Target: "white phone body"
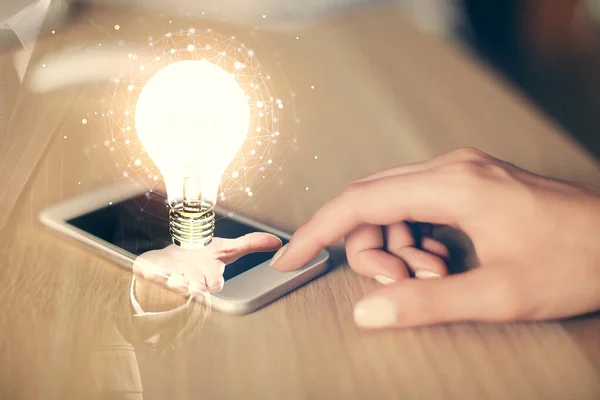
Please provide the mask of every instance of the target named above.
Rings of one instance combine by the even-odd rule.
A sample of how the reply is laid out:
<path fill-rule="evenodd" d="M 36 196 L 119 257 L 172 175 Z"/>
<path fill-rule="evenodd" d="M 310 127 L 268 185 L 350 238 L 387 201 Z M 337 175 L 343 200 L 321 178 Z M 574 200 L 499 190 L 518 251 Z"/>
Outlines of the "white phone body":
<path fill-rule="evenodd" d="M 329 254 L 325 249 L 314 259 L 301 269 L 289 272 L 279 272 L 269 266 L 268 261 L 254 267 L 226 281 L 222 291 L 211 295 L 212 308 L 223 313 L 241 315 L 252 312 L 286 294 L 325 272 L 328 265 Z M 76 227 L 66 222 L 103 208 L 112 203 L 116 204 L 144 193 L 148 190 L 130 180 L 123 180 L 52 206 L 42 212 L 39 217 L 40 222 L 53 230 L 68 236 L 90 247 L 117 264 L 131 270 L 136 257 L 135 255 Z M 231 215 L 221 208 L 215 207 L 216 212 L 261 231 L 268 232 L 288 240 L 292 237 L 287 233 L 240 215 Z"/>

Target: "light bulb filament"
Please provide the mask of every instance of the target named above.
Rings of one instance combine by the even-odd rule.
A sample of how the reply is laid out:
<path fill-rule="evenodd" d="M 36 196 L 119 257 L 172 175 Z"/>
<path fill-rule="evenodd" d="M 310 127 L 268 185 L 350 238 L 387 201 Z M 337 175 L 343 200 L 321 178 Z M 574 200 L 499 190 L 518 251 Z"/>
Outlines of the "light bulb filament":
<path fill-rule="evenodd" d="M 183 202 L 184 210 L 190 212 L 198 211 L 201 209 L 202 199 L 201 186 L 201 182 L 199 177 L 186 177 L 184 181 L 184 193 Z"/>
<path fill-rule="evenodd" d="M 214 204 L 211 202 L 202 198 L 201 183 L 197 166 L 191 164 L 187 169 L 188 176 L 184 179 L 183 198 L 172 203 L 170 209 L 170 231 L 174 244 L 184 248 L 191 248 L 204 247 L 211 243 L 214 234 L 215 224 L 215 216 L 213 210 Z"/>

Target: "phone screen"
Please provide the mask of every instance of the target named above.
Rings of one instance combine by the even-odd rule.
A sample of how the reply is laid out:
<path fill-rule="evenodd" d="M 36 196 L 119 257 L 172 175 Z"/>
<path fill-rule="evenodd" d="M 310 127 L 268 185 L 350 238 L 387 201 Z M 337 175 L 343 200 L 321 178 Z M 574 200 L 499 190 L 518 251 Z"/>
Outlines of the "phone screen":
<path fill-rule="evenodd" d="M 147 193 L 134 198 L 113 204 L 67 221 L 71 225 L 84 231 L 104 241 L 114 245 L 136 256 L 140 255 L 148 251 L 162 249 L 172 244 L 169 231 L 168 214 L 168 208 L 163 195 Z M 217 219 L 214 237 L 234 239 L 249 233 L 260 231 L 255 228 L 217 213 Z M 274 252 L 256 253 L 244 256 L 225 268 L 224 279 L 229 280 L 269 260 L 274 256 Z M 285 245 L 287 240 L 280 238 Z"/>

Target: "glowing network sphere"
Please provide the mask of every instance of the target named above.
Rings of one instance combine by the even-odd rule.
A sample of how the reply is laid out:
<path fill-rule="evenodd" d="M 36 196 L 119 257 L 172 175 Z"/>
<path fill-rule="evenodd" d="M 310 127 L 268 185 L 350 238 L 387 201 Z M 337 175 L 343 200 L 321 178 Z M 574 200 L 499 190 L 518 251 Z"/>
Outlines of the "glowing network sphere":
<path fill-rule="evenodd" d="M 132 53 L 122 53 L 130 65 L 118 76 L 112 76 L 107 85 L 98 85 L 88 112 L 77 116 L 83 129 L 91 134 L 92 145 L 84 150 L 101 160 L 114 176 L 124 177 L 146 186 L 148 190 L 161 195 L 165 192 L 165 181 L 162 172 L 140 139 L 136 127 L 136 110 L 138 101 L 146 84 L 163 69 L 183 61 L 204 61 L 219 67 L 227 74 L 231 74 L 245 95 L 250 111 L 249 127 L 246 140 L 223 174 L 218 194 L 219 202 L 231 209 L 237 209 L 257 194 L 276 176 L 281 172 L 287 159 L 297 147 L 296 134 L 300 119 L 295 110 L 296 98 L 276 60 L 267 52 L 258 52 L 247 46 L 239 38 L 218 33 L 209 28 L 198 29 L 188 26 L 189 22 L 174 22 L 168 26 L 170 30 L 148 38 L 147 45 Z M 267 70 L 261 60 L 270 64 Z"/>

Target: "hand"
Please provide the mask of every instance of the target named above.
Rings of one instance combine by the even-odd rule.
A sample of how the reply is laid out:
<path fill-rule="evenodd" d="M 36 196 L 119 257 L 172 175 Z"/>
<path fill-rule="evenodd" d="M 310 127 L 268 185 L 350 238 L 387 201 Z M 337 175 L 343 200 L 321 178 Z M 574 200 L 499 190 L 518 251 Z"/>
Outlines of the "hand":
<path fill-rule="evenodd" d="M 135 260 L 133 268 L 135 274 L 143 279 L 136 280 L 135 291 L 135 296 L 144 310 L 157 312 L 172 309 L 182 304 L 189 295 L 202 296 L 208 291 L 213 292 L 220 291 L 224 284 L 223 274 L 225 266 L 246 255 L 257 252 L 268 252 L 278 250 L 282 244 L 280 239 L 273 235 L 265 233 L 252 233 L 236 239 L 214 238 L 209 246 L 199 249 L 183 249 L 173 245 L 161 250 L 150 251 L 140 256 Z"/>
<path fill-rule="evenodd" d="M 497 321 L 554 319 L 600 310 L 600 195 L 591 189 L 538 176 L 473 149 L 460 149 L 427 162 L 393 168 L 354 182 L 340 195 L 323 206 L 314 217 L 298 230 L 273 267 L 283 271 L 296 269 L 316 255 L 319 251 L 345 237 L 349 264 L 356 272 L 369 277 L 383 275 L 396 282 L 373 292 L 356 305 L 354 316 L 357 324 L 364 327 L 404 327 L 458 321 Z M 448 276 L 442 259 L 446 254 L 439 245 L 430 243 L 429 252 L 415 249 L 405 226 L 406 221 L 413 221 L 452 226 L 463 231 L 471 238 L 479 261 L 478 267 L 464 273 Z M 407 279 L 406 267 L 421 276 L 440 276 L 440 279 Z"/>

